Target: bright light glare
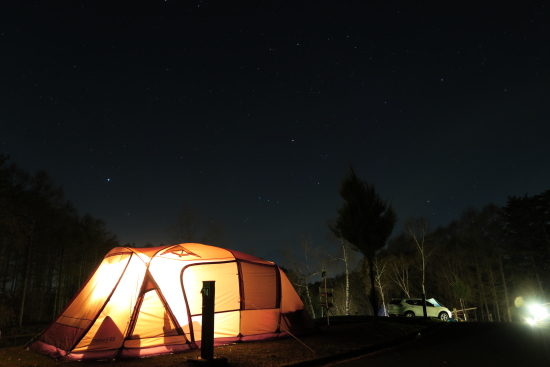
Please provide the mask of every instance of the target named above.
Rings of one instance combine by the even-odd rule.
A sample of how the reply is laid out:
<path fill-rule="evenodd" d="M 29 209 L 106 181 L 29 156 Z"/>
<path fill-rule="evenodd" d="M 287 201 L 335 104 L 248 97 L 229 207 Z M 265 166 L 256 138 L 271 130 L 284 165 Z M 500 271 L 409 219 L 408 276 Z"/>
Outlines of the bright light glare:
<path fill-rule="evenodd" d="M 530 311 L 532 314 L 534 319 L 536 320 L 540 320 L 546 318 L 548 315 L 547 309 L 539 305 L 533 305 L 531 306 L 530 307 Z"/>
<path fill-rule="evenodd" d="M 530 325 L 535 325 L 536 321 L 535 319 L 530 318 L 526 318 L 526 322 Z"/>

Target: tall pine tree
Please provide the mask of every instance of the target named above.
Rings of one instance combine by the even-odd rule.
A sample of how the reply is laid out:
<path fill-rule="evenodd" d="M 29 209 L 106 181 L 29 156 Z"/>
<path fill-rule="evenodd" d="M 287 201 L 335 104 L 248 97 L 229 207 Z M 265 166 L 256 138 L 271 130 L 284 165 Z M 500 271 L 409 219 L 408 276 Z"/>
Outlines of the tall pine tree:
<path fill-rule="evenodd" d="M 397 220 L 396 214 L 392 206 L 380 198 L 375 189 L 374 185 L 359 179 L 350 164 L 348 175 L 342 180 L 339 193 L 344 200 L 343 206 L 337 210 L 339 216 L 336 220 L 334 227 L 352 246 L 354 250 L 362 253 L 367 260 L 370 280 L 371 284 L 369 298 L 374 315 L 377 316 L 378 308 L 378 298 L 376 293 L 374 263 L 376 252 L 383 247 L 391 234 Z"/>

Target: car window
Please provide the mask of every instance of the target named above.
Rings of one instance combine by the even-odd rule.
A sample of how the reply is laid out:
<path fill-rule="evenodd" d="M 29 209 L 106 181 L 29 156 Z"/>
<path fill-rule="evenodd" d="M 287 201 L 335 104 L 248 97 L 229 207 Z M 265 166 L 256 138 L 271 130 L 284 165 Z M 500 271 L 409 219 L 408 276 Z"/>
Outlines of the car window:
<path fill-rule="evenodd" d="M 431 302 L 426 301 L 426 306 L 431 307 L 435 307 L 434 304 L 430 303 Z"/>
<path fill-rule="evenodd" d="M 400 307 L 401 303 L 401 300 L 397 299 L 395 300 L 391 300 L 390 304 L 397 305 L 399 305 Z"/>

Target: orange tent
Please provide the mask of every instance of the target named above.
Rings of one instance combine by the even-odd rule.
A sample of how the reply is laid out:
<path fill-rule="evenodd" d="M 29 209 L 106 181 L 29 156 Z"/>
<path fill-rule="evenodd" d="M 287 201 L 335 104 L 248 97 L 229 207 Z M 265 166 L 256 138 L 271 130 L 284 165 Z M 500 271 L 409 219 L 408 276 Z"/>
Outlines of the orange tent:
<path fill-rule="evenodd" d="M 31 346 L 32 350 L 63 360 L 102 359 L 120 357 L 137 357 L 178 352 L 199 347 L 201 339 L 202 301 L 201 289 L 204 281 L 215 281 L 215 346 L 238 341 L 257 340 L 282 336 L 292 332 L 311 329 L 314 324 L 305 310 L 302 302 L 284 273 L 274 263 L 235 251 L 194 243 L 186 243 L 178 245 L 149 248 L 118 247 L 111 250 L 77 294 L 57 318 L 39 337 Z"/>

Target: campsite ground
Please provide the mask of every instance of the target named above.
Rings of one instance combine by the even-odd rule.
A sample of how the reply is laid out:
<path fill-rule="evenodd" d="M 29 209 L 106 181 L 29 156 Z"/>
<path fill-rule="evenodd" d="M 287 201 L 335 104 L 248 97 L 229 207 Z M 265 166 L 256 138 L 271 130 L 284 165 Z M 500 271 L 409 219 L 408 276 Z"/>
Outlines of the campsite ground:
<path fill-rule="evenodd" d="M 216 356 L 227 358 L 230 366 L 238 367 L 243 366 L 277 366 L 300 363 L 316 360 L 328 360 L 333 356 L 345 355 L 349 357 L 366 353 L 369 347 L 378 346 L 384 343 L 391 343 L 396 340 L 405 341 L 423 329 L 436 327 L 441 324 L 438 320 L 431 320 L 396 318 L 380 318 L 378 322 L 374 322 L 372 318 L 360 316 L 331 318 L 331 327 L 327 328 L 324 320 L 318 320 L 318 331 L 307 335 L 303 335 L 296 338 L 291 337 L 272 341 L 254 342 L 235 344 L 215 348 L 214 352 Z M 200 350 L 177 354 L 137 359 L 124 359 L 115 361 L 91 362 L 79 362 L 78 366 L 86 367 L 106 365 L 117 365 L 121 367 L 172 367 L 191 366 L 190 360 L 195 359 L 200 356 Z M 26 367 L 33 366 L 46 367 L 60 365 L 46 356 L 37 354 L 20 347 L 0 348 L 0 366 Z"/>

